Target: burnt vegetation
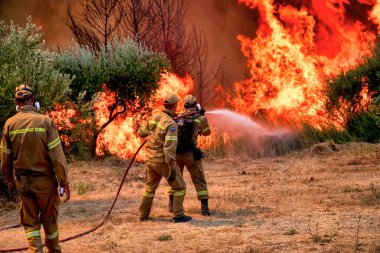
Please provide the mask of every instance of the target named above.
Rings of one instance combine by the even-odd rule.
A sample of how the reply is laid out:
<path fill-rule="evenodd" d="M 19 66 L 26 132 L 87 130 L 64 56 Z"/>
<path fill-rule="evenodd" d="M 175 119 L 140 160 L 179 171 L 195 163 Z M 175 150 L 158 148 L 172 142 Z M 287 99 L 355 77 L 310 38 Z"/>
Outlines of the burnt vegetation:
<path fill-rule="evenodd" d="M 170 62 L 173 71 L 180 76 L 187 74 L 191 74 L 195 79 L 197 96 L 203 104 L 211 103 L 214 98 L 209 91 L 213 88 L 212 83 L 217 71 L 215 64 L 208 63 L 208 55 L 207 42 L 203 33 L 195 26 L 190 28 L 185 26 L 184 22 L 186 11 L 184 0 L 111 0 L 80 0 L 80 8 L 75 11 L 69 6 L 67 10 L 68 24 L 79 45 L 89 48 L 96 53 L 102 49 L 107 50 L 108 45 L 121 38 L 128 38 L 145 47 L 155 52 L 160 52 L 164 54 Z"/>
<path fill-rule="evenodd" d="M 143 115 L 151 111 L 147 104 L 156 89 L 160 74 L 167 70 L 171 70 L 180 75 L 188 73 L 195 77 L 196 93 L 199 101 L 204 105 L 211 105 L 214 100 L 213 81 L 216 74 L 223 76 L 221 68 L 208 61 L 207 41 L 204 34 L 195 27 L 185 27 L 184 20 L 186 13 L 183 0 L 81 0 L 79 9 L 75 11 L 69 6 L 67 10 L 68 23 L 77 42 L 67 49 L 53 52 L 44 49 L 41 31 L 29 20 L 25 28 L 0 23 L 0 61 L 1 65 L 0 74 L 1 93 L 5 102 L 0 107 L 2 115 L 1 124 L 14 113 L 14 108 L 8 105 L 13 103 L 13 85 L 28 80 L 37 91 L 45 110 L 52 109 L 56 102 L 69 101 L 65 106 L 79 111 L 70 119 L 74 128 L 65 128 L 68 122 L 59 122 L 62 132 L 71 143 L 66 150 L 70 158 L 80 160 L 93 159 L 96 155 L 96 146 L 97 138 L 106 127 L 116 119 L 138 114 Z M 329 98 L 327 106 L 333 111 L 342 109 L 348 115 L 345 130 L 338 130 L 331 126 L 325 129 L 317 129 L 305 123 L 303 132 L 297 139 L 276 141 L 267 140 L 266 146 L 275 151 L 275 155 L 288 153 L 294 150 L 307 147 L 315 143 L 331 140 L 338 143 L 356 140 L 371 142 L 378 142 L 380 135 L 379 105 L 380 101 L 380 43 L 378 43 L 372 55 L 363 59 L 355 68 L 328 80 L 328 88 L 326 92 Z M 96 125 L 94 106 L 99 92 L 107 92 L 115 101 L 108 106 L 108 119 L 100 125 Z M 361 92 L 366 86 L 373 101 L 366 107 L 360 105 Z M 0 195 L 10 196 L 3 181 L 0 176 Z M 243 151 L 254 147 L 246 147 L 240 143 L 235 144 Z M 222 144 L 220 154 L 227 155 L 226 147 Z M 343 100 L 348 107 L 340 108 Z"/>

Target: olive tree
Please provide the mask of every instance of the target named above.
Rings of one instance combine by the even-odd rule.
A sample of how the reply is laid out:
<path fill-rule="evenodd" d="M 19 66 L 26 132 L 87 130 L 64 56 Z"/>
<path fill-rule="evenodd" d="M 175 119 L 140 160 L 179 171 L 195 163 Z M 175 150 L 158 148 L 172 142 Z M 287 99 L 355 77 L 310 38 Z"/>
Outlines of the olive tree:
<path fill-rule="evenodd" d="M 12 23 L 8 24 L 0 20 L 0 115 L 0 124 L 1 130 L 7 119 L 16 113 L 14 103 L 14 95 L 15 89 L 20 83 L 25 83 L 31 86 L 35 91 L 36 97 L 41 103 L 44 111 L 51 109 L 56 102 L 65 100 L 66 96 L 70 92 L 69 85 L 72 79 L 67 75 L 63 74 L 53 67 L 54 54 L 44 50 L 44 43 L 40 29 L 32 22 L 31 18 L 28 18 L 25 27 L 21 27 Z M 0 195 L 7 195 L 8 193 L 0 172 Z"/>
<path fill-rule="evenodd" d="M 75 101 L 76 107 L 84 107 L 89 108 L 93 112 L 85 114 L 91 117 L 85 122 L 93 122 L 93 127 L 90 132 L 91 138 L 85 138 L 91 141 L 91 152 L 94 157 L 96 154 L 96 144 L 99 134 L 112 122 L 118 117 L 140 115 L 143 111 L 147 109 L 146 104 L 151 99 L 152 95 L 158 86 L 157 82 L 161 79 L 161 74 L 170 68 L 169 61 L 165 58 L 163 54 L 151 51 L 131 40 L 118 41 L 116 40 L 105 48 L 95 52 L 88 48 L 75 44 L 67 50 L 56 55 L 54 62 L 56 69 L 64 73 L 74 77 L 71 84 L 72 94 L 71 100 Z M 106 121 L 100 123 L 95 121 L 96 111 L 95 107 L 83 106 L 88 103 L 94 103 L 99 92 L 109 92 L 112 99 L 108 105 L 108 117 Z M 78 97 L 83 98 L 78 101 Z"/>

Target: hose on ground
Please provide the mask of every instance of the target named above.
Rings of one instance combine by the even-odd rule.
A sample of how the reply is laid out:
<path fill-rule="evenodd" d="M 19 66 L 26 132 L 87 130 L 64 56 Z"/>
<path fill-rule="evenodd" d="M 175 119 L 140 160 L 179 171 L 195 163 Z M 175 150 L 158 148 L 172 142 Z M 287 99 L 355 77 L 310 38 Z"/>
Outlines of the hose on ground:
<path fill-rule="evenodd" d="M 127 175 L 137 155 L 145 144 L 146 140 L 145 139 L 135 153 L 128 166 L 124 174 L 122 179 L 115 197 L 112 204 L 108 210 L 106 215 L 100 223 L 96 226 L 90 229 L 79 234 L 77 234 L 67 238 L 59 240 L 60 243 L 66 242 L 83 236 L 93 232 L 102 226 L 106 221 L 109 217 L 119 196 L 121 190 Z M 29 249 L 26 247 L 20 247 L 22 248 L 4 249 L 0 249 L 0 252 L 14 252 L 26 250 Z M 20 224 L 16 224 L 14 225 L 13 225 L 1 228 L 1 230 L 5 230 L 13 228 L 16 228 L 21 226 Z"/>
<path fill-rule="evenodd" d="M 112 204 L 108 210 L 106 215 L 100 223 L 96 226 L 91 229 L 88 230 L 76 235 L 63 239 L 59 240 L 60 243 L 66 242 L 83 236 L 93 232 L 102 226 L 108 218 L 111 213 L 120 193 L 121 189 L 123 185 L 127 175 L 135 159 L 142 148 L 146 143 L 148 141 L 145 139 L 139 147 L 135 153 L 128 166 L 124 174 L 120 184 L 116 195 Z M 25 247 L 21 247 L 23 248 L 5 249 L 0 249 L 0 253 L 5 252 L 14 252 L 26 250 L 29 248 Z M 5 230 L 11 229 L 12 228 L 16 228 L 22 226 L 19 224 L 16 224 L 12 225 L 0 228 L 0 231 Z M 191 115 L 195 114 L 200 112 L 190 112 L 177 117 L 173 118 L 175 120 Z"/>

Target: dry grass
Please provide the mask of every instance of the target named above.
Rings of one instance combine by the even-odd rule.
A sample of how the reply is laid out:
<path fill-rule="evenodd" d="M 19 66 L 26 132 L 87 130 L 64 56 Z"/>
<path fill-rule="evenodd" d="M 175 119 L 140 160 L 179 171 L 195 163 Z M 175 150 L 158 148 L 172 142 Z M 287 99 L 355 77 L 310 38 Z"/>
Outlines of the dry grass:
<path fill-rule="evenodd" d="M 187 172 L 185 177 L 188 187 L 185 203 L 187 214 L 192 215 L 194 220 L 184 224 L 172 224 L 170 214 L 166 211 L 167 200 L 166 183 L 162 182 L 156 194 L 152 212 L 153 221 L 139 222 L 137 212 L 144 186 L 145 171 L 142 163 L 134 166 L 109 221 L 97 231 L 82 238 L 62 244 L 64 252 L 261 252 L 380 252 L 380 144 L 353 144 L 316 147 L 286 156 L 274 158 L 234 160 L 230 159 L 205 161 L 206 175 L 209 181 L 210 205 L 213 215 L 205 218 L 199 214 L 200 205 Z M 60 237 L 66 237 L 90 228 L 100 221 L 111 203 L 125 168 L 126 162 L 110 159 L 100 162 L 75 163 L 71 167 L 71 186 L 86 182 L 92 189 L 80 195 L 74 190 L 71 202 L 61 205 L 60 228 Z M 26 245 L 22 228 L 0 232 L 0 249 Z M 18 213 L 11 204 L 0 208 L 0 226 L 5 226 L 18 221 Z"/>

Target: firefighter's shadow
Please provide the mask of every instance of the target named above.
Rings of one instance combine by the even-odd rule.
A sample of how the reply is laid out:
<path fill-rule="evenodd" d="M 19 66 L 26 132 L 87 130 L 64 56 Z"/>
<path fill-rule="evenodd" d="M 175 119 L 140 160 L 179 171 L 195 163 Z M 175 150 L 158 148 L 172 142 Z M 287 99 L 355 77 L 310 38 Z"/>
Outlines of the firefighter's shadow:
<path fill-rule="evenodd" d="M 216 227 L 231 226 L 236 225 L 236 221 L 231 219 L 223 219 L 219 218 L 207 219 L 199 219 L 195 218 L 191 221 L 191 225 L 201 227 Z"/>
<path fill-rule="evenodd" d="M 202 218 L 194 217 L 193 215 L 193 219 L 191 221 L 184 223 L 177 223 L 180 224 L 186 224 L 194 226 L 203 227 L 215 227 L 232 226 L 237 224 L 237 220 L 227 219 L 222 219 L 218 217 L 214 217 L 209 219 L 207 218 Z M 153 217 L 152 220 L 148 221 L 149 222 L 155 222 L 172 223 L 172 219 L 169 217 Z"/>

